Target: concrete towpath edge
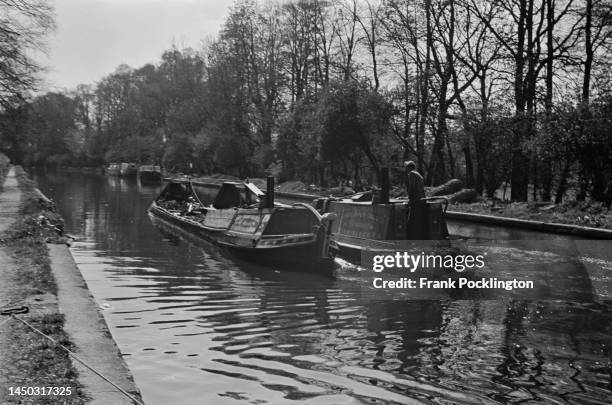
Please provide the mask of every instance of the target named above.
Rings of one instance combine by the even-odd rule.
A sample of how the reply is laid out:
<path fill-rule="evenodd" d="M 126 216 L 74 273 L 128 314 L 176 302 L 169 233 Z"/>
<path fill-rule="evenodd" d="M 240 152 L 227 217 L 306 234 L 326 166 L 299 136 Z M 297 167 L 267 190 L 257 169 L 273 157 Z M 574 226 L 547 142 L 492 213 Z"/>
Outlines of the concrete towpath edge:
<path fill-rule="evenodd" d="M 125 362 L 90 291 L 67 246 L 59 244 L 48 244 L 51 268 L 58 287 L 58 298 L 59 310 L 65 317 L 64 329 L 76 347 L 76 353 L 79 357 L 120 387 L 142 402 L 141 396 L 130 371 Z M 85 392 L 92 400 L 87 403 L 95 405 L 122 405 L 135 403 L 117 389 L 87 368 L 74 358 L 73 363 L 79 374 L 79 381 L 83 384 Z"/>
<path fill-rule="evenodd" d="M 612 239 L 612 230 L 608 229 L 587 227 L 575 225 L 512 218 L 488 215 L 468 213 L 453 211 L 446 211 L 447 218 L 452 219 L 478 223 L 532 230 L 549 233 L 562 234 L 593 239 Z"/>

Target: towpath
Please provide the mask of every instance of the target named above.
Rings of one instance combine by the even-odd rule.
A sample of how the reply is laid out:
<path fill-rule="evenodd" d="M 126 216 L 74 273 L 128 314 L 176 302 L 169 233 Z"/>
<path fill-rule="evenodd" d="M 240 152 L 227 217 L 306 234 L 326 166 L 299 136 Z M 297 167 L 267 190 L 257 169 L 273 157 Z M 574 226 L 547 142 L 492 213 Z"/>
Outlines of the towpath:
<path fill-rule="evenodd" d="M 0 190 L 0 235 L 4 233 L 12 224 L 15 220 L 19 211 L 22 195 L 15 174 L 15 170 L 12 166 L 7 175 L 4 183 Z M 0 246 L 0 307 L 12 302 L 19 296 L 15 290 L 14 285 L 14 270 L 17 266 L 13 258 L 8 254 L 7 250 L 4 246 Z M 0 334 L 4 330 L 0 325 Z M 0 318 L 0 323 L 4 320 Z"/>
<path fill-rule="evenodd" d="M 139 401 L 131 401 L 114 387 L 77 361 L 72 360 L 79 374 L 79 380 L 90 400 L 89 404 L 99 405 L 115 404 L 120 405 L 138 403 L 142 400 L 130 372 L 109 332 L 104 320 L 93 299 L 67 247 L 63 245 L 48 245 L 51 267 L 57 286 L 57 297 L 52 294 L 37 294 L 33 297 L 24 290 L 23 283 L 18 280 L 19 264 L 12 255 L 10 248 L 0 245 L 0 308 L 9 304 L 28 305 L 35 313 L 60 312 L 65 316 L 64 329 L 74 344 L 78 355 L 96 370 L 100 372 Z M 0 235 L 7 231 L 18 217 L 22 199 L 22 194 L 13 165 L 7 174 L 3 186 L 0 190 Z M 15 321 L 5 317 L 0 317 L 0 364 L 4 364 L 11 347 L 11 342 L 4 338 Z M 11 386 L 10 376 L 0 372 L 0 387 Z M 0 392 L 0 404 L 4 401 L 4 392 Z"/>

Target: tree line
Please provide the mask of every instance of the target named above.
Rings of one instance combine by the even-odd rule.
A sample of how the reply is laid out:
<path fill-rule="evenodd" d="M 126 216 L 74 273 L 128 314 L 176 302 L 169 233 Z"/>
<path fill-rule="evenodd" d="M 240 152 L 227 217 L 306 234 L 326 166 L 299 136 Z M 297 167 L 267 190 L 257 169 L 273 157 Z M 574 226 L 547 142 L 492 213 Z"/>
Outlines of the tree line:
<path fill-rule="evenodd" d="M 270 171 L 282 178 L 327 185 L 339 178 L 374 184 L 382 166 L 399 167 L 404 160 L 415 160 L 428 185 L 436 185 L 457 176 L 479 192 L 491 195 L 502 183 L 510 186 L 512 200 L 561 200 L 570 188 L 578 199 L 603 199 L 607 181 L 612 177 L 612 99 L 609 55 L 612 37 L 612 2 L 608 0 L 298 0 L 277 2 L 236 1 L 217 37 L 199 50 L 171 48 L 162 55 L 160 62 L 135 68 L 123 65 L 94 85 L 81 85 L 71 92 L 45 94 L 26 101 L 18 98 L 2 103 L 0 126 L 3 147 L 12 158 L 33 165 L 97 165 L 113 161 L 159 163 L 174 171 L 257 176 Z"/>

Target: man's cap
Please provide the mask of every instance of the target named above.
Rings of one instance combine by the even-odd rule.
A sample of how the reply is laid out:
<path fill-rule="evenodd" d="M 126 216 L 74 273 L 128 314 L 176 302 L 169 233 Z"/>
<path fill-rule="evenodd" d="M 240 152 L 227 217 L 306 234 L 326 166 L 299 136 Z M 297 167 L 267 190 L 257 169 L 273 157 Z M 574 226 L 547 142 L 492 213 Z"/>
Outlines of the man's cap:
<path fill-rule="evenodd" d="M 412 167 L 416 167 L 416 165 L 414 161 L 405 161 L 404 164 L 405 167 L 412 166 Z"/>

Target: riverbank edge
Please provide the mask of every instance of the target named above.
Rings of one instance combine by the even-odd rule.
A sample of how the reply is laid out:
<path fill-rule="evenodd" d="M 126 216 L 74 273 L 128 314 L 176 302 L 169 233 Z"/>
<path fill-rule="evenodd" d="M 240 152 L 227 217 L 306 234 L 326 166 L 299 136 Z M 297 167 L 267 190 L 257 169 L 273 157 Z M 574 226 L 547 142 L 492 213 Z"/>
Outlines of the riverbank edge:
<path fill-rule="evenodd" d="M 449 219 L 479 223 L 487 225 L 503 226 L 543 232 L 568 235 L 593 239 L 612 239 L 612 229 L 586 227 L 575 225 L 549 222 L 528 220 L 489 215 L 460 212 L 458 211 L 447 211 L 445 216 Z"/>
<path fill-rule="evenodd" d="M 48 244 L 50 264 L 58 289 L 57 295 L 60 312 L 65 316 L 64 330 L 69 334 L 71 340 L 78 349 L 77 353 L 79 357 L 137 399 L 142 401 L 140 392 L 135 383 L 132 374 L 124 360 L 103 316 L 80 271 L 69 248 L 65 245 L 59 244 Z M 95 405 L 116 404 L 134 404 L 109 383 L 77 361 L 72 360 L 79 373 L 79 381 L 83 384 L 85 393 L 92 399 L 87 403 Z"/>
<path fill-rule="evenodd" d="M 450 210 L 446 212 L 447 219 L 451 219 L 469 222 L 481 223 L 486 225 L 503 226 L 550 233 L 577 236 L 592 239 L 612 239 L 612 230 L 603 228 L 586 227 L 577 225 L 511 218 L 500 216 L 470 213 Z M 280 197 L 296 199 L 310 202 L 317 198 L 325 198 L 319 195 L 299 193 L 277 192 L 275 194 Z M 199 181 L 195 180 L 193 184 L 205 187 L 210 187 L 219 188 L 220 184 Z M 171 179 L 164 178 L 165 182 Z"/>
<path fill-rule="evenodd" d="M 29 306 L 34 314 L 39 313 L 52 319 L 55 333 L 46 325 L 39 326 L 58 342 L 66 346 L 94 368 L 100 371 L 138 400 L 142 401 L 133 379 L 83 278 L 68 247 L 64 243 L 66 239 L 57 235 L 63 220 L 56 211 L 54 203 L 37 188 L 29 175 L 19 166 L 12 166 L 14 170 L 13 177 L 19 190 L 19 208 L 15 208 L 10 212 L 5 210 L 1 214 L 11 218 L 12 225 L 4 236 L 3 243 L 17 246 L 13 253 L 16 262 L 10 270 L 17 277 L 26 278 L 30 284 L 12 286 L 18 289 L 25 289 L 26 296 L 19 301 Z M 72 390 L 78 390 L 77 396 L 67 399 L 68 403 L 85 403 L 97 405 L 134 403 L 112 386 L 84 366 L 77 360 L 43 339 L 43 343 L 31 342 L 20 335 L 20 342 L 26 342 L 26 353 L 19 353 L 29 360 L 31 352 L 40 357 L 29 363 L 46 377 L 42 380 L 35 378 L 26 380 L 26 385 L 66 385 L 66 380 L 55 377 L 62 373 L 72 379 Z M 53 364 L 49 366 L 44 363 L 58 360 L 49 356 L 49 351 L 70 359 L 64 364 Z M 13 201 L 17 196 L 13 190 L 2 190 L 4 201 L 8 196 L 3 193 L 12 193 Z M 42 398 L 38 403 L 55 403 L 53 398 Z M 38 326 L 37 318 L 28 320 Z M 42 347 L 47 348 L 47 352 L 40 353 Z M 16 273 L 23 271 L 21 277 Z"/>
<path fill-rule="evenodd" d="M 68 352 L 59 349 L 58 344 L 73 349 L 73 344 L 63 328 L 65 317 L 59 311 L 56 292 L 57 287 L 49 265 L 48 249 L 45 240 L 47 235 L 55 234 L 48 225 L 56 219 L 55 214 L 43 207 L 35 196 L 33 184 L 21 167 L 11 165 L 7 158 L 3 160 L 1 171 L 2 182 L 0 197 L 0 294 L 3 309 L 26 306 L 29 311 L 15 316 L 14 319 L 2 317 L 3 329 L 0 334 L 0 356 L 3 366 L 0 372 L 0 403 L 23 403 L 54 404 L 60 399 L 67 404 L 84 404 L 87 400 Z M 30 387 L 44 387 L 70 387 L 72 394 L 68 397 L 41 396 L 33 397 L 26 392 L 11 392 L 9 387 Z M 40 335 L 40 330 L 54 341 Z"/>

